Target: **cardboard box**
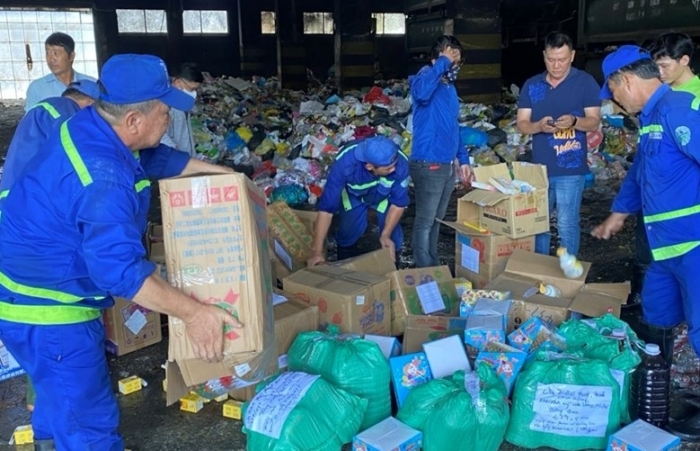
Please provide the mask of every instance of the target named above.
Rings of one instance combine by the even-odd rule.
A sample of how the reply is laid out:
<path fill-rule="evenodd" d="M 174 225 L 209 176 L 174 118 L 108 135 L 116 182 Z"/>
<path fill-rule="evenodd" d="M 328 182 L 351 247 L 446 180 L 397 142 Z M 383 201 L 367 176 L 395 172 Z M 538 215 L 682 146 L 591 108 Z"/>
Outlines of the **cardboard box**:
<path fill-rule="evenodd" d="M 311 256 L 313 241 L 313 230 L 309 230 L 290 207 L 284 201 L 278 201 L 267 206 L 267 218 L 271 242 L 271 248 L 277 261 L 288 271 L 292 273 L 305 268 L 307 259 Z"/>
<path fill-rule="evenodd" d="M 196 358 L 182 321 L 178 318 L 169 317 L 169 364 L 166 368 L 168 402 L 176 402 L 182 395 L 182 384 L 187 387 L 218 378 L 231 376 L 242 385 L 258 382 L 268 375 L 271 363 L 276 365 L 277 357 L 275 346 L 271 272 L 265 197 L 261 190 L 243 174 L 199 174 L 195 176 L 164 179 L 159 182 L 169 283 L 192 298 L 204 303 L 216 305 L 238 317 L 245 327 L 238 329 L 229 328 L 224 331 L 224 360 L 219 363 L 206 363 Z"/>
<path fill-rule="evenodd" d="M 487 229 L 491 232 L 515 239 L 535 235 L 539 233 L 549 232 L 548 183 L 546 166 L 520 162 L 513 162 L 513 174 L 515 179 L 529 182 L 536 190 L 530 193 L 520 193 L 511 195 L 479 189 L 472 190 L 458 201 L 457 212 L 457 222 L 461 224 L 465 222 Z M 489 166 L 482 166 L 473 168 L 474 175 L 476 182 L 487 182 L 491 178 L 505 177 L 510 180 L 510 173 L 505 163 Z"/>
<path fill-rule="evenodd" d="M 457 335 L 462 339 L 466 326 L 467 319 L 458 317 L 431 316 L 421 315 L 408 315 L 406 319 L 406 329 L 403 342 L 403 354 L 409 354 L 423 351 L 423 344 L 453 335 Z"/>
<path fill-rule="evenodd" d="M 395 336 L 404 334 L 406 327 L 406 316 L 411 315 L 419 315 L 428 314 L 451 316 L 457 316 L 459 312 L 459 300 L 452 275 L 447 266 L 419 268 L 394 271 L 386 275 L 391 281 L 391 334 Z M 431 292 L 418 292 L 430 287 L 420 287 L 433 282 L 437 284 L 437 290 L 433 290 L 435 294 L 439 293 L 444 308 L 440 311 L 425 310 L 428 300 L 431 296 Z"/>
<path fill-rule="evenodd" d="M 162 340 L 161 321 L 161 315 L 157 312 L 149 310 L 127 299 L 114 297 L 115 305 L 103 311 L 103 320 L 105 327 L 107 351 L 117 356 L 121 356 L 157 343 Z"/>
<path fill-rule="evenodd" d="M 354 437 L 352 451 L 413 451 L 421 449 L 422 445 L 422 432 L 408 426 L 392 417 L 389 417 L 370 428 L 362 432 Z"/>
<path fill-rule="evenodd" d="M 222 413 L 224 417 L 233 419 L 238 420 L 242 420 L 242 403 L 238 401 L 234 400 L 230 400 L 223 404 Z"/>
<path fill-rule="evenodd" d="M 472 282 L 474 288 L 482 288 L 504 271 L 508 259 L 514 250 L 518 249 L 534 253 L 535 243 L 535 238 L 532 236 L 515 239 L 493 233 L 485 234 L 475 232 L 459 222 L 442 222 L 455 230 L 455 277 L 463 277 Z"/>
<path fill-rule="evenodd" d="M 475 361 L 475 368 L 483 362 L 492 367 L 498 376 L 503 380 L 506 387 L 508 396 L 510 396 L 518 374 L 525 362 L 527 357 L 526 353 L 503 343 L 489 342 L 478 355 Z"/>
<path fill-rule="evenodd" d="M 127 378 L 118 381 L 118 389 L 121 394 L 126 395 L 136 392 L 141 390 L 143 386 L 143 380 L 137 376 L 131 376 Z"/>
<path fill-rule="evenodd" d="M 433 378 L 438 379 L 449 377 L 458 371 L 470 372 L 471 368 L 462 339 L 458 336 L 454 335 L 423 344 L 423 349 L 429 364 Z"/>
<path fill-rule="evenodd" d="M 528 353 L 534 352 L 550 340 L 556 343 L 563 344 L 563 338 L 557 337 L 557 333 L 553 326 L 545 322 L 540 317 L 531 317 L 526 321 L 517 329 L 508 335 L 508 343 L 513 347 Z"/>
<path fill-rule="evenodd" d="M 12 378 L 26 373 L 21 367 L 15 359 L 10 353 L 1 340 L 0 341 L 0 381 Z"/>
<path fill-rule="evenodd" d="M 180 399 L 180 410 L 192 413 L 198 413 L 203 408 L 204 404 L 204 399 L 194 393 L 190 393 Z"/>
<path fill-rule="evenodd" d="M 21 445 L 30 444 L 34 442 L 33 430 L 31 425 L 23 425 L 17 427 L 14 431 L 10 440 L 9 445 Z"/>
<path fill-rule="evenodd" d="M 384 277 L 352 271 L 327 265 L 323 265 L 299 271 L 284 279 L 283 284 L 284 290 L 293 294 L 307 304 L 319 306 L 321 328 L 325 329 L 329 324 L 338 325 L 341 333 L 348 333 L 386 335 L 390 335 L 390 281 Z"/>
<path fill-rule="evenodd" d="M 641 420 L 637 420 L 610 436 L 608 445 L 605 451 L 681 451 L 681 439 L 661 429 Z"/>
<path fill-rule="evenodd" d="M 329 263 L 329 265 L 352 271 L 361 272 L 372 274 L 379 276 L 385 276 L 389 273 L 397 270 L 395 263 L 391 258 L 390 253 L 385 249 L 380 249 L 366 253 L 356 257 Z"/>
<path fill-rule="evenodd" d="M 505 332 L 503 324 L 503 316 L 493 314 L 489 315 L 483 314 L 480 315 L 472 314 L 467 319 L 466 329 L 464 333 L 464 343 L 474 348 L 479 351 L 483 351 L 488 343 L 493 341 L 501 343 L 505 343 Z"/>
<path fill-rule="evenodd" d="M 381 336 L 377 335 L 367 334 L 364 337 L 365 340 L 371 341 L 377 344 L 385 357 L 388 360 L 393 357 L 401 355 L 401 346 L 398 340 L 394 337 Z"/>
<path fill-rule="evenodd" d="M 541 317 L 545 321 L 557 327 L 570 316 L 572 311 L 588 316 L 595 317 L 610 313 L 619 316 L 622 304 L 626 302 L 630 287 L 628 283 L 608 284 L 584 284 L 591 264 L 587 262 L 582 262 L 584 270 L 582 276 L 576 279 L 567 279 L 559 266 L 559 258 L 516 250 L 508 260 L 505 271 L 485 288 L 486 289 L 511 292 L 513 302 L 508 317 L 508 325 L 507 332 L 511 332 L 533 316 Z M 539 283 L 552 284 L 562 291 L 562 298 L 551 298 L 538 293 Z"/>
<path fill-rule="evenodd" d="M 391 370 L 392 383 L 397 404 L 400 409 L 405 400 L 412 389 L 417 386 L 432 380 L 432 376 L 425 352 L 420 352 L 390 358 L 389 362 Z"/>
<path fill-rule="evenodd" d="M 511 292 L 502 292 L 494 290 L 477 289 L 473 290 L 465 290 L 460 297 L 459 317 L 466 317 L 470 315 L 479 301 L 483 299 L 487 300 L 508 301 L 511 299 Z M 510 307 L 510 301 L 508 304 L 508 310 Z"/>
<path fill-rule="evenodd" d="M 159 264 L 164 265 L 165 263 L 164 230 L 162 225 L 151 223 L 148 224 L 145 240 L 145 245 L 148 259 L 153 262 Z"/>

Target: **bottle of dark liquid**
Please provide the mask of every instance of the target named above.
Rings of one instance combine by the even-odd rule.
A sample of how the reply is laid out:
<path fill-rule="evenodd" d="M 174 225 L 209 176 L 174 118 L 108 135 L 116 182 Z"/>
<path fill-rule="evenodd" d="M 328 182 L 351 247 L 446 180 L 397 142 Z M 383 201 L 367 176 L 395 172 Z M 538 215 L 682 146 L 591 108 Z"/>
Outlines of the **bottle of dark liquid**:
<path fill-rule="evenodd" d="M 654 344 L 647 344 L 644 350 L 641 363 L 633 374 L 631 388 L 630 416 L 634 419 L 641 419 L 655 426 L 663 428 L 668 424 L 670 405 L 670 371 L 669 364 L 661 357 L 659 346 Z"/>

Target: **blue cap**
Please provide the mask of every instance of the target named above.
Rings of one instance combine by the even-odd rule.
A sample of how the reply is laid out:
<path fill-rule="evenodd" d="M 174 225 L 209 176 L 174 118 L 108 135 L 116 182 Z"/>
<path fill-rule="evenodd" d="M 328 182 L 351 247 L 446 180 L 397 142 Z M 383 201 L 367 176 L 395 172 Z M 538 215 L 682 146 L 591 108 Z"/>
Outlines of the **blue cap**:
<path fill-rule="evenodd" d="M 638 46 L 632 45 L 624 45 L 608 55 L 604 60 L 602 66 L 604 78 L 603 86 L 600 92 L 600 99 L 609 99 L 613 97 L 612 93 L 608 87 L 607 83 L 610 76 L 622 68 L 641 60 L 652 59 L 648 51 Z"/>
<path fill-rule="evenodd" d="M 158 57 L 151 55 L 127 54 L 119 54 L 111 57 L 104 65 L 101 71 L 100 82 L 104 88 L 104 92 L 100 95 L 100 99 L 113 104 L 128 104 L 139 103 L 154 100 L 158 100 L 171 107 L 179 110 L 188 111 L 194 106 L 194 99 L 182 91 L 171 86 L 169 77 L 165 63 Z"/>
<path fill-rule="evenodd" d="M 362 141 L 355 147 L 355 158 L 360 161 L 371 164 L 376 167 L 383 167 L 392 165 L 397 159 L 399 149 L 398 145 L 389 139 L 383 136 L 375 136 Z"/>
<path fill-rule="evenodd" d="M 74 89 L 96 100 L 100 97 L 100 90 L 98 85 L 96 82 L 89 80 L 77 80 L 69 84 L 66 89 Z"/>

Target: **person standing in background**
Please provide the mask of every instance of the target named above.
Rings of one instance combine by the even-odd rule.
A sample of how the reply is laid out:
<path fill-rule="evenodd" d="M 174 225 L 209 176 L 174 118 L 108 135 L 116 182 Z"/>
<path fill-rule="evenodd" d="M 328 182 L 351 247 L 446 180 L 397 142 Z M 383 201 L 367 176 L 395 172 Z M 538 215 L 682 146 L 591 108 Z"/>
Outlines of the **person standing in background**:
<path fill-rule="evenodd" d="M 450 198 L 455 186 L 455 166 L 463 183 L 468 184 L 471 177 L 471 170 L 467 150 L 460 145 L 459 126 L 459 101 L 455 84 L 462 62 L 462 46 L 455 37 L 446 35 L 438 38 L 431 49 L 431 63 L 409 78 L 410 90 L 413 103 L 413 139 L 409 165 L 410 173 L 415 189 L 416 212 L 413 234 L 413 251 L 416 267 L 440 266 L 437 252 L 440 224 L 437 220 L 444 219 Z"/>
<path fill-rule="evenodd" d="M 166 145 L 188 153 L 192 157 L 196 156 L 195 146 L 190 119 L 190 113 L 172 108 L 170 110 L 170 123 L 165 135 L 162 138 L 161 143 Z M 195 99 L 197 96 L 197 90 L 203 81 L 203 75 L 194 63 L 184 63 L 174 69 L 171 73 L 171 84 Z"/>
<path fill-rule="evenodd" d="M 556 207 L 557 215 L 557 227 L 561 243 L 571 255 L 577 255 L 580 247 L 580 209 L 585 181 L 585 176 L 589 171 L 587 163 L 587 144 L 586 133 L 598 130 L 600 122 L 600 88 L 591 75 L 572 67 L 575 55 L 572 39 L 564 33 L 555 32 L 546 36 L 543 54 L 546 71 L 527 80 L 523 87 L 518 101 L 517 126 L 521 133 L 533 135 L 532 162 L 546 166 L 549 179 L 548 195 L 550 216 Z M 535 252 L 546 255 L 550 253 L 551 233 L 543 233 L 536 236 Z"/>

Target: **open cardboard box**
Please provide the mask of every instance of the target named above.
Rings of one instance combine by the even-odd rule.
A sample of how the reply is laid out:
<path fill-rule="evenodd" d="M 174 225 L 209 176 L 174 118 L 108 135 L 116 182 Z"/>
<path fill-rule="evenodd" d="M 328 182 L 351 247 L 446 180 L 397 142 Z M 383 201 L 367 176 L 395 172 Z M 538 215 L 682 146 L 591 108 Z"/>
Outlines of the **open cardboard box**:
<path fill-rule="evenodd" d="M 459 199 L 457 209 L 458 223 L 468 222 L 487 229 L 492 232 L 515 239 L 529 236 L 549 231 L 548 184 L 546 166 L 520 162 L 513 162 L 513 174 L 515 179 L 526 181 L 537 189 L 530 193 L 507 194 L 479 189 L 474 189 Z M 488 183 L 490 178 L 504 178 L 511 179 L 507 164 L 497 164 L 498 165 L 476 167 L 473 169 L 475 180 L 484 183 Z"/>
<path fill-rule="evenodd" d="M 597 283 L 585 285 L 585 280 L 592 264 L 582 261 L 584 272 L 578 279 L 567 279 L 560 268 L 558 258 L 517 250 L 516 249 L 508 260 L 505 271 L 485 288 L 487 289 L 511 292 L 513 301 L 508 317 L 508 334 L 532 316 L 537 316 L 557 327 L 574 312 L 593 317 L 610 313 L 620 316 L 621 305 L 625 303 L 630 291 L 629 283 L 615 283 L 609 284 Z M 551 298 L 538 293 L 539 283 L 552 284 L 562 291 L 562 298 Z"/>

